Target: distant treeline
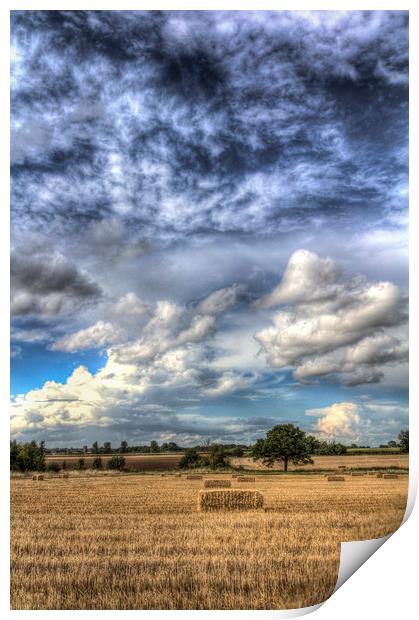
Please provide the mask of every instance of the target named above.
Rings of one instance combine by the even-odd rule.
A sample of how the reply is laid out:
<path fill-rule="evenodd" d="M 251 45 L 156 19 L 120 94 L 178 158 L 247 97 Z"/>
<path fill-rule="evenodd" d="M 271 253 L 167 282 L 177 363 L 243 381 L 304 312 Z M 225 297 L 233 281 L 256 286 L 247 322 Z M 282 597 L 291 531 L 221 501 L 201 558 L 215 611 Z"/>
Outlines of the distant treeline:
<path fill-rule="evenodd" d="M 123 469 L 125 465 L 125 460 L 122 454 L 133 453 L 153 454 L 183 452 L 180 467 L 200 467 L 207 466 L 214 468 L 227 466 L 229 457 L 254 457 L 258 454 L 262 440 L 258 440 L 255 445 L 237 444 L 223 444 L 215 443 L 195 446 L 191 448 L 182 447 L 174 442 L 165 442 L 160 445 L 154 440 L 146 445 L 129 445 L 127 441 L 122 441 L 118 448 L 112 448 L 111 442 L 105 442 L 101 447 L 96 440 L 90 449 L 84 447 L 84 453 L 93 454 L 96 458 L 93 465 L 94 469 L 101 469 L 103 465 L 99 455 L 114 455 L 107 463 L 108 469 Z M 398 436 L 399 442 L 391 441 L 386 446 L 382 445 L 378 448 L 373 448 L 352 444 L 348 447 L 341 443 L 333 441 L 327 442 L 306 434 L 292 425 L 278 425 L 274 429 L 288 427 L 296 428 L 301 433 L 305 454 L 313 456 L 334 456 L 372 454 L 397 454 L 409 452 L 409 431 L 403 429 Z M 44 440 L 39 443 L 33 441 L 21 444 L 15 440 L 10 443 L 10 471 L 44 471 L 49 467 L 57 467 L 57 463 L 46 465 L 46 455 L 53 451 L 46 449 Z M 80 457 L 77 468 L 81 470 L 85 467 L 84 459 Z M 63 449 L 59 453 L 71 454 Z"/>

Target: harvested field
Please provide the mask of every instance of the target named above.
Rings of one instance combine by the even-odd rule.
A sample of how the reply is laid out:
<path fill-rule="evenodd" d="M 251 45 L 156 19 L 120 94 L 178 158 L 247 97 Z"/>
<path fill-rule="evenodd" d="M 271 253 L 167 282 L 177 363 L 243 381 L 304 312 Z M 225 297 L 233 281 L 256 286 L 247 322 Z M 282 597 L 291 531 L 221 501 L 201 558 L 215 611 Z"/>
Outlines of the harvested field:
<path fill-rule="evenodd" d="M 231 482 L 230 480 L 222 479 L 206 479 L 204 482 L 204 487 L 207 488 L 226 488 L 231 487 Z"/>
<path fill-rule="evenodd" d="M 381 468 L 408 469 L 409 465 L 409 456 L 405 454 L 395 455 L 389 455 L 385 454 L 379 455 L 375 455 L 367 454 L 363 455 L 331 456 L 313 456 L 314 464 L 300 465 L 296 466 L 289 463 L 289 471 L 297 471 L 336 470 L 343 466 L 349 469 L 374 469 Z M 231 459 L 232 465 L 236 467 L 242 466 L 244 469 L 263 470 L 270 470 L 265 466 L 260 462 L 253 462 L 252 458 L 242 457 L 236 457 Z M 279 465 L 278 469 L 282 469 Z"/>
<path fill-rule="evenodd" d="M 182 456 L 182 453 L 178 454 L 164 454 L 124 455 L 126 468 L 130 470 L 139 471 L 172 470 L 179 469 L 179 462 Z M 80 458 L 84 459 L 86 468 L 90 468 L 95 457 L 94 455 L 80 455 L 74 456 L 46 456 L 46 464 L 57 463 L 61 466 L 64 461 L 67 469 L 71 470 L 75 469 Z M 104 468 L 112 455 L 100 455 Z"/>
<path fill-rule="evenodd" d="M 184 479 L 173 476 L 100 474 L 80 477 L 70 475 L 68 481 L 46 475 L 43 484 L 34 484 L 30 478 L 11 478 L 11 529 L 11 604 L 13 609 L 282 609 L 313 605 L 326 599 L 334 589 L 339 566 L 340 542 L 381 537 L 394 531 L 402 520 L 406 503 L 408 476 L 387 480 L 368 477 L 349 477 L 344 485 L 330 483 L 321 475 L 260 476 L 254 488 L 264 494 L 264 510 L 199 512 L 197 504 L 199 488 Z"/>

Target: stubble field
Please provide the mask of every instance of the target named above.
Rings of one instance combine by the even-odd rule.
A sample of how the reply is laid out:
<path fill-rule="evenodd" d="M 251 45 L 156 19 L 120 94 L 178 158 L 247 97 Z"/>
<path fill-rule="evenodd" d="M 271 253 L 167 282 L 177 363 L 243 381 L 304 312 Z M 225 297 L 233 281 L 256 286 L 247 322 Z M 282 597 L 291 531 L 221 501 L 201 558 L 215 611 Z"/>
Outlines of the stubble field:
<path fill-rule="evenodd" d="M 265 496 L 265 509 L 245 512 L 202 513 L 197 510 L 197 496 L 204 482 L 173 475 L 117 475 L 71 476 L 67 479 L 47 477 L 44 481 L 12 478 L 12 510 L 11 535 L 12 583 L 11 600 L 13 609 L 277 609 L 309 606 L 325 600 L 334 590 L 339 566 L 340 542 L 381 537 L 396 530 L 403 518 L 407 494 L 407 476 L 386 480 L 370 476 L 347 478 L 344 483 L 332 482 L 318 475 L 257 476 L 255 484 L 233 482 L 233 487 L 259 489 Z"/>

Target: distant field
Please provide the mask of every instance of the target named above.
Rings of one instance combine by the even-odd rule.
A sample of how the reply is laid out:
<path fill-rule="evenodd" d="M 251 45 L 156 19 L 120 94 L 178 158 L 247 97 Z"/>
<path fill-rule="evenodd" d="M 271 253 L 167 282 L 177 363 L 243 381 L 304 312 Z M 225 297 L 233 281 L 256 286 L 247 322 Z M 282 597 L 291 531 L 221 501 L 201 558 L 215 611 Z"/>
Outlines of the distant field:
<path fill-rule="evenodd" d="M 307 471 L 319 469 L 330 470 L 334 470 L 344 465 L 349 469 L 366 468 L 364 469 L 383 468 L 397 468 L 408 469 L 409 465 L 408 455 L 402 454 L 396 456 L 392 455 L 377 455 L 365 454 L 367 455 L 345 456 L 313 456 L 314 465 L 301 465 L 295 466 L 291 464 L 288 466 L 290 471 L 300 470 Z M 244 457 L 242 458 L 235 458 L 231 459 L 231 464 L 236 467 L 240 466 L 246 469 L 269 470 L 263 464 L 254 462 L 251 458 Z"/>
<path fill-rule="evenodd" d="M 366 454 L 353 456 L 313 456 L 314 465 L 289 466 L 289 471 L 302 470 L 307 471 L 319 469 L 330 470 L 338 469 L 340 465 L 344 465 L 349 469 L 382 467 L 408 469 L 408 455 L 403 454 L 395 455 L 376 455 Z M 125 455 L 126 467 L 131 470 L 140 471 L 165 471 L 178 469 L 182 453 L 178 454 L 134 455 Z M 244 467 L 245 469 L 262 470 L 268 469 L 260 463 L 254 462 L 249 456 L 240 458 L 230 458 L 232 467 Z M 81 456 L 47 456 L 46 463 L 56 462 L 62 465 L 64 460 L 68 469 L 74 469 Z M 94 457 L 90 455 L 84 456 L 85 466 L 90 468 Z M 111 456 L 101 455 L 104 466 Z"/>
<path fill-rule="evenodd" d="M 167 470 L 171 470 L 178 469 L 182 453 L 178 454 L 134 455 L 124 455 L 127 468 L 138 471 Z M 64 460 L 68 469 L 74 469 L 80 458 L 84 458 L 86 468 L 90 467 L 95 456 L 90 455 L 64 456 L 47 456 L 46 459 L 47 464 L 53 462 L 58 462 L 61 466 Z M 104 466 L 111 456 L 104 455 L 100 455 Z"/>
<path fill-rule="evenodd" d="M 329 597 L 335 586 L 339 565 L 340 542 L 381 537 L 396 530 L 402 520 L 406 503 L 408 476 L 394 480 L 348 476 L 345 482 L 329 482 L 321 475 L 261 476 L 251 486 L 265 496 L 265 509 L 242 512 L 199 513 L 197 509 L 197 498 L 203 480 L 192 481 L 174 475 L 70 474 L 68 481 L 46 475 L 44 482 L 14 477 L 11 482 L 11 609 L 283 609 L 314 605 Z M 233 479 L 233 487 L 244 486 Z"/>

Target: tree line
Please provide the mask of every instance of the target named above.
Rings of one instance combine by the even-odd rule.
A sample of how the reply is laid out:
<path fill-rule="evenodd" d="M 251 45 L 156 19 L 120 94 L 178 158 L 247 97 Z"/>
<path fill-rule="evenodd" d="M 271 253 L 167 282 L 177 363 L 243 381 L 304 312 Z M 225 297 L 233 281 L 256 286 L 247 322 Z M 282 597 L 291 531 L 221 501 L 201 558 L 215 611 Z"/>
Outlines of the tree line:
<path fill-rule="evenodd" d="M 267 432 L 265 439 L 258 439 L 255 444 L 249 447 L 233 444 L 212 444 L 205 447 L 182 448 L 173 443 L 177 451 L 183 452 L 179 465 L 182 469 L 207 467 L 211 469 L 221 469 L 229 466 L 229 458 L 233 456 L 242 456 L 246 453 L 256 461 L 262 461 L 265 465 L 272 467 L 278 463 L 282 463 L 284 471 L 288 471 L 289 464 L 300 465 L 313 463 L 312 456 L 321 455 L 346 455 L 348 448 L 344 445 L 335 441 L 328 442 L 320 440 L 311 435 L 307 435 L 304 431 L 292 424 L 278 424 Z M 57 462 L 46 465 L 45 454 L 45 444 L 42 440 L 38 446 L 36 441 L 20 444 L 15 440 L 10 443 L 10 467 L 12 471 L 44 471 L 50 467 L 51 471 L 65 468 L 65 461 L 60 466 Z M 112 455 L 111 442 L 105 442 L 103 448 L 99 447 L 98 443 L 94 442 L 92 449 L 95 456 L 92 463 L 92 468 L 98 470 L 104 467 L 100 454 Z M 125 458 L 120 454 L 113 454 L 110 459 L 105 460 L 107 469 L 123 470 L 125 466 Z M 398 436 L 398 446 L 401 453 L 409 453 L 409 430 L 401 430 Z M 157 453 L 161 451 L 157 441 L 151 441 L 149 447 L 151 452 Z M 132 450 L 126 442 L 121 442 L 120 452 L 128 452 Z M 80 458 L 75 467 L 80 470 L 85 468 L 85 458 Z"/>

